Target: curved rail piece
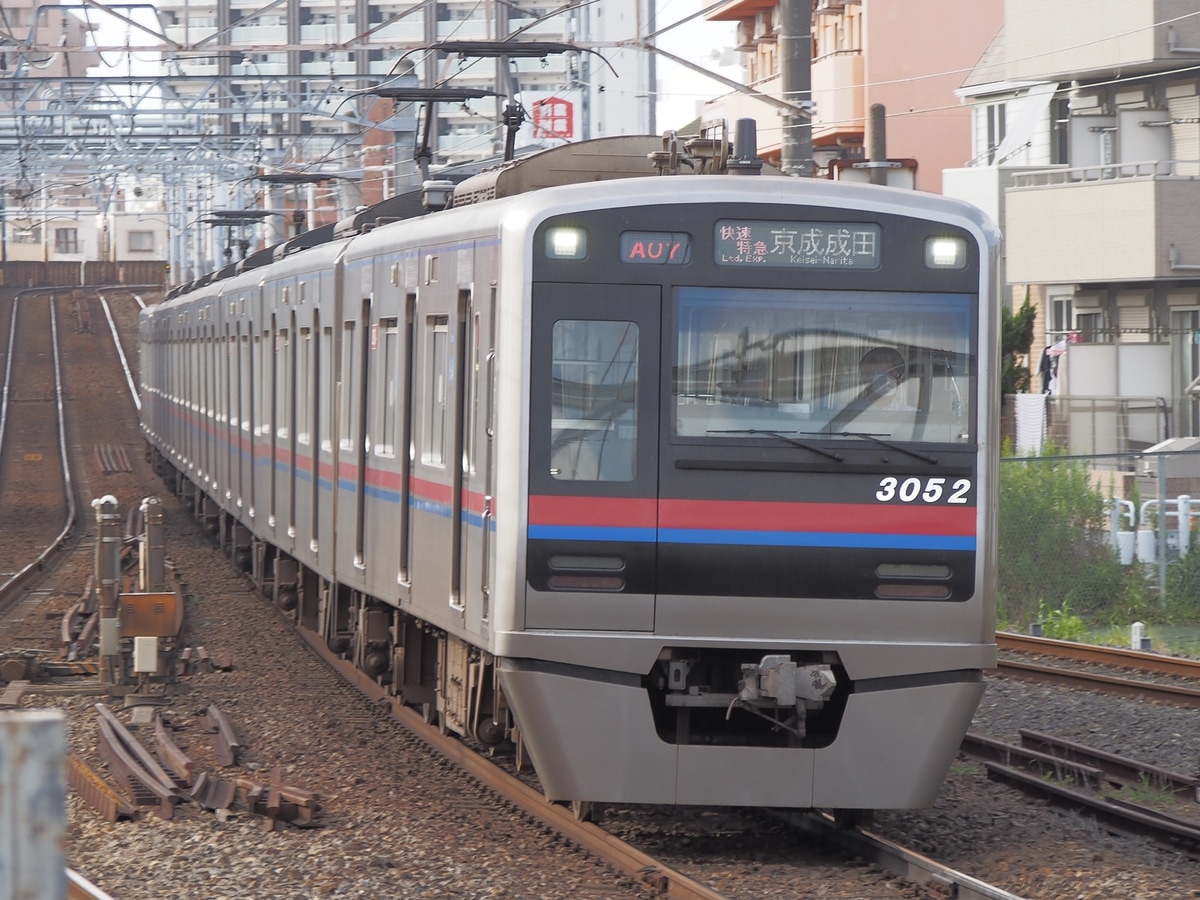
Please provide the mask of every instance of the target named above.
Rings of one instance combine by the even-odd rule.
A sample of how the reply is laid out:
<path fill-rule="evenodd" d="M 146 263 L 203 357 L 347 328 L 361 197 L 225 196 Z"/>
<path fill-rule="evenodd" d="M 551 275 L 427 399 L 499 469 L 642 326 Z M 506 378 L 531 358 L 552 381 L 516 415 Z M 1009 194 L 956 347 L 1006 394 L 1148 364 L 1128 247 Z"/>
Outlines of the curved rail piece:
<path fill-rule="evenodd" d="M 240 744 L 236 733 L 230 721 L 214 704 L 210 704 L 199 720 L 204 732 L 213 735 L 212 741 L 217 760 L 222 766 L 233 766 L 237 764 L 237 759 L 240 748 Z"/>
<path fill-rule="evenodd" d="M 173 737 L 160 712 L 155 714 L 154 727 L 157 754 L 171 772 L 183 783 L 190 786 L 196 782 L 195 764 L 174 742 Z"/>
<path fill-rule="evenodd" d="M 157 806 L 156 813 L 163 818 L 171 818 L 175 805 L 183 799 L 170 777 L 120 721 L 102 704 L 97 704 L 100 755 L 113 769 L 115 774 L 125 785 L 129 795 L 137 805 Z"/>

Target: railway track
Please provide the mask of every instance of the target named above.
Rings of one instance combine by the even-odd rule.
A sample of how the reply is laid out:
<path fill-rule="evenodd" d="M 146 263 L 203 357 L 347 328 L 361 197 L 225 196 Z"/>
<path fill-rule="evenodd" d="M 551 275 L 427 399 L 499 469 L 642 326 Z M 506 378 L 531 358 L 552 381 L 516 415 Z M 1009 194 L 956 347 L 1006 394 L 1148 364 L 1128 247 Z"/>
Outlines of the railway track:
<path fill-rule="evenodd" d="M 62 545 L 75 522 L 76 511 L 73 481 L 65 437 L 64 390 L 59 345 L 58 318 L 53 294 L 23 290 L 6 304 L 5 361 L 0 411 L 0 531 L 6 538 L 0 550 L 0 594 L 14 591 L 35 577 L 56 549 Z"/>
<path fill-rule="evenodd" d="M 509 896 L 568 897 L 761 896 L 782 890 L 798 896 L 821 889 L 827 897 L 845 897 L 1014 896 L 1007 892 L 974 894 L 971 879 L 941 872 L 919 877 L 908 869 L 917 852 L 885 862 L 864 846 L 833 857 L 816 838 L 799 836 L 792 825 L 773 827 L 754 814 L 733 819 L 718 811 L 614 810 L 612 830 L 653 863 L 599 863 L 598 852 L 553 825 L 536 822 L 514 801 L 489 799 L 471 777 L 456 778 L 435 792 L 433 780 L 442 777 L 447 763 L 423 757 L 424 738 L 407 738 L 380 718 L 383 709 L 321 675 L 324 664 L 300 662 L 286 647 L 291 632 L 279 615 L 227 568 L 228 561 L 199 538 L 199 530 L 178 504 L 171 504 L 172 554 L 184 558 L 193 642 L 235 659 L 232 671 L 208 671 L 187 679 L 193 691 L 172 703 L 183 747 L 202 765 L 214 765 L 191 714 L 213 702 L 229 709 L 245 744 L 242 765 L 254 774 L 282 766 L 288 778 L 318 790 L 326 809 L 325 829 L 267 834 L 247 816 L 220 823 L 187 805 L 164 828 L 148 829 L 143 821 L 108 824 L 73 799 L 72 861 L 121 900 L 175 894 L 281 892 L 312 884 L 317 892 L 354 889 L 395 893 L 407 884 L 409 896 L 491 896 L 500 885 Z M 93 381 L 113 375 L 102 387 L 112 400 L 109 415 L 88 417 L 89 440 L 74 440 L 85 498 L 113 492 L 126 505 L 162 489 L 134 452 L 132 472 L 108 472 L 95 462 L 96 441 L 128 449 L 130 436 L 107 424 L 132 421 L 131 403 L 122 397 L 122 371 L 111 348 L 86 365 Z M 92 539 L 82 533 L 62 561 L 79 567 L 70 587 L 48 588 L 21 628 L 32 633 L 54 599 L 75 601 L 91 564 Z M 95 757 L 95 696 L 33 695 L 34 700 L 61 703 L 72 712 L 73 748 Z M 605 832 L 575 822 L 568 810 L 550 806 L 533 790 L 529 805 L 588 833 Z M 70 351 L 100 350 L 100 329 L 64 335 Z M 80 383 L 84 366 L 67 371 L 67 409 L 87 400 Z M 170 889 L 139 866 L 147 858 L 176 874 Z M 914 813 L 904 819 L 922 834 L 945 813 Z M 878 839 L 906 843 L 905 831 L 885 822 Z M 278 873 L 281 848 L 306 865 Z M 442 822 L 460 830 L 435 852 Z M 207 881 L 195 874 L 197 857 L 204 860 Z M 688 894 L 687 879 L 711 894 Z M 850 854 L 875 861 L 867 870 Z M 1024 897 L 1056 897 L 1062 894 L 1029 892 Z M 966 858 L 968 872 L 985 860 Z M 116 319 L 123 301 L 111 298 Z M 929 858 L 943 855 L 926 847 Z"/>
<path fill-rule="evenodd" d="M 1165 656 L 1144 652 L 1003 633 L 996 636 L 1001 652 L 1019 653 L 1036 658 L 1037 663 L 1024 658 L 1004 657 L 998 661 L 997 671 L 1002 675 L 1086 690 L 1093 690 L 1116 695 L 1200 709 L 1200 660 Z M 1125 673 L 1136 672 L 1158 679 L 1126 677 Z M 1097 671 L 1096 666 L 1105 667 L 1106 671 Z M 1044 664 L 1047 657 L 1054 665 Z"/>
<path fill-rule="evenodd" d="M 127 434 L 121 431 L 131 427 L 133 403 L 125 388 L 134 379 L 118 342 L 107 341 L 89 300 L 75 294 L 68 305 L 76 327 L 64 330 L 57 340 L 70 345 L 69 362 L 57 378 L 61 399 L 55 404 L 69 413 L 57 430 L 69 437 L 59 456 L 79 470 L 83 500 L 101 490 L 109 494 L 115 480 L 123 482 L 116 493 L 137 498 L 148 492 L 144 479 L 133 492 L 123 489 L 147 475 L 144 467 L 135 466 Z M 557 834 L 556 840 L 581 848 L 586 857 L 604 861 L 617 875 L 590 875 L 572 896 L 620 896 L 622 889 L 631 895 L 719 899 L 727 895 L 662 863 L 657 859 L 593 825 L 578 822 L 569 810 L 546 803 L 539 792 L 491 767 L 506 787 L 495 788 L 503 802 Z M 430 730 L 416 713 L 398 707 L 395 714 L 427 732 L 418 740 L 438 744 L 441 752 L 455 759 L 476 779 L 491 765 L 456 741 Z M 46 609 L 56 600 L 77 599 L 81 579 L 68 589 L 50 587 L 33 593 L 14 585 L 14 591 L 36 601 L 18 618 L 17 631 L 35 632 L 38 619 L 49 621 Z M 337 735 L 345 740 L 377 728 L 378 706 L 346 701 L 337 704 Z M 328 677 L 291 659 L 282 659 L 272 669 L 300 673 L 287 689 L 310 699 L 329 695 Z M 93 556 L 94 540 L 86 518 L 69 552 L 59 555 L 67 581 L 80 578 L 84 565 Z M 104 714 L 110 736 L 103 744 L 107 756 L 126 758 L 136 755 L 113 728 L 115 716 L 113 711 Z M 173 823 L 189 819 L 172 790 L 162 784 L 156 796 L 158 810 L 168 810 Z M 59 702 L 70 693 L 46 693 L 51 687 L 35 684 L 13 694 L 15 704 L 24 696 L 43 702 Z M 77 718 L 96 721 L 94 689 L 81 690 L 74 702 Z M 242 691 L 213 685 L 209 695 L 237 710 Z M 449 803 L 475 821 L 488 814 L 489 803 L 471 799 L 465 805 Z M 100 414 L 85 398 L 95 384 L 111 399 L 111 407 Z M 84 756 L 96 757 L 102 748 L 94 737 L 75 744 Z M 267 604 L 240 591 L 233 602 L 261 605 L 269 617 L 279 615 Z M 42 309 L 48 316 L 67 300 L 45 295 Z M 909 891 L 898 881 L 885 896 L 907 897 Z M 116 335 L 120 332 L 106 303 L 104 317 L 109 323 L 108 333 Z M 347 669 L 344 663 L 324 650 L 325 658 L 332 669 Z M 113 828 L 132 828 L 125 815 L 115 814 Z M 45 483 L 38 490 L 44 502 L 56 489 Z M 42 573 L 47 585 L 60 573 L 48 570 Z M 22 362 L 17 368 L 29 375 L 34 369 Z M 962 880 L 961 875 L 941 874 L 938 878 Z M 36 346 L 22 341 L 21 348 Z M 1001 892 L 987 896 L 1009 897 Z M 107 423 L 118 423 L 110 431 Z"/>
<path fill-rule="evenodd" d="M 1200 856 L 1200 778 L 1029 729 L 1021 729 L 1021 744 L 1010 744 L 968 732 L 961 749 L 967 756 L 984 762 L 991 776 L 1066 808 L 1078 810 L 1123 833 L 1150 837 Z M 1200 660 L 1000 632 L 996 640 L 1003 655 L 996 668 L 1000 675 L 1042 684 L 1200 710 Z"/>

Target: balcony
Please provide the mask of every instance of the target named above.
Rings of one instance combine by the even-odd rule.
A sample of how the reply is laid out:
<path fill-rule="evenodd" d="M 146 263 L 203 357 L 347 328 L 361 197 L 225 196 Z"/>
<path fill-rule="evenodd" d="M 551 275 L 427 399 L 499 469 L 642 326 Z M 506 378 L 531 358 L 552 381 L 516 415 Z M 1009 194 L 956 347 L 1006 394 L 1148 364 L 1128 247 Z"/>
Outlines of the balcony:
<path fill-rule="evenodd" d="M 1159 161 L 1033 171 L 1019 174 L 1005 196 L 1006 212 L 1002 227 L 1006 237 L 1009 283 L 1045 284 L 1195 278 L 1200 271 L 1200 233 L 1195 226 L 1195 210 L 1200 207 L 1200 177 L 1185 173 L 1196 172 L 1196 162 Z"/>
<path fill-rule="evenodd" d="M 1012 80 L 1062 78 L 1119 73 L 1126 77 L 1140 72 L 1159 71 L 1176 64 L 1180 67 L 1194 65 L 1196 55 L 1180 51 L 1187 48 L 1200 48 L 1200 22 L 1195 15 L 1179 17 L 1179 4 L 1173 0 L 1090 0 L 1086 3 L 1047 3 L 1043 0 L 1007 0 L 1005 20 L 1006 43 L 1009 48 L 1008 75 Z"/>
<path fill-rule="evenodd" d="M 813 60 L 811 70 L 813 98 L 817 107 L 813 131 L 814 144 L 829 143 L 838 139 L 862 142 L 865 125 L 865 95 L 862 53 L 856 50 L 834 52 Z"/>
<path fill-rule="evenodd" d="M 256 47 L 283 46 L 288 43 L 287 27 L 283 25 L 262 25 L 253 23 L 245 26 L 235 26 L 230 33 L 230 43 L 237 46 L 251 46 Z"/>
<path fill-rule="evenodd" d="M 425 40 L 424 24 L 419 16 L 412 16 L 405 19 L 390 23 L 375 31 L 370 37 L 371 46 L 384 46 L 398 44 L 422 44 Z"/>

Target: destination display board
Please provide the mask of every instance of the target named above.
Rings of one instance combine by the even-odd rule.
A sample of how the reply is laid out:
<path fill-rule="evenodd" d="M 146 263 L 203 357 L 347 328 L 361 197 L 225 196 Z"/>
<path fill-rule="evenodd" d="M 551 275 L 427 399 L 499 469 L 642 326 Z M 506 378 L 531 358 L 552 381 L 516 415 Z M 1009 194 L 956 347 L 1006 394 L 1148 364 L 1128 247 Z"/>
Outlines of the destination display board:
<path fill-rule="evenodd" d="M 775 222 L 761 221 L 719 220 L 715 226 L 715 261 L 718 265 L 796 268 L 838 268 L 875 269 L 880 265 L 880 226 L 868 223 Z"/>

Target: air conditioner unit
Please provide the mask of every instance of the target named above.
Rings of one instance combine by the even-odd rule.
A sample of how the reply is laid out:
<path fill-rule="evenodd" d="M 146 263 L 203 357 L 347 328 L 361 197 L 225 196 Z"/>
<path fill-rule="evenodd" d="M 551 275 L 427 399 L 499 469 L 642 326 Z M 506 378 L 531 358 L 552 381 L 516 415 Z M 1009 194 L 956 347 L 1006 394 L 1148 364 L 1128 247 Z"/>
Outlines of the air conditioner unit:
<path fill-rule="evenodd" d="M 736 40 L 735 49 L 740 50 L 751 50 L 755 44 L 750 33 L 751 29 L 747 22 L 738 22 L 736 28 Z"/>
<path fill-rule="evenodd" d="M 773 15 L 771 10 L 764 10 L 757 13 L 755 17 L 754 36 L 754 41 L 760 41 L 768 39 L 773 35 L 772 24 Z"/>

